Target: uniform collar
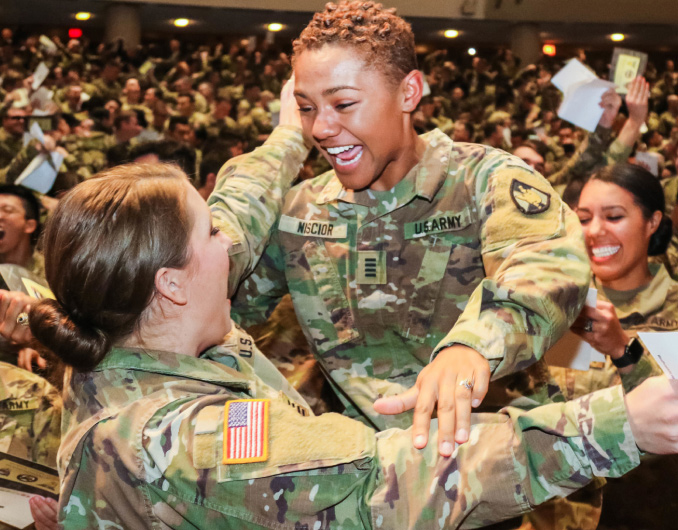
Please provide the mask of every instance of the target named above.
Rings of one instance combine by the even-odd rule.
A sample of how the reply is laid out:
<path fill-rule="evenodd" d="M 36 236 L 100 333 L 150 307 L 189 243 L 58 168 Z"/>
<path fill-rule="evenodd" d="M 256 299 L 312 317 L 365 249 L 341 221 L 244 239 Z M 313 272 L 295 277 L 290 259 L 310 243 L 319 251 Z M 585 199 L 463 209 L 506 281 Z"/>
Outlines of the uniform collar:
<path fill-rule="evenodd" d="M 615 304 L 615 311 L 620 321 L 625 319 L 631 316 L 640 314 L 646 319 L 652 314 L 657 312 L 664 306 L 669 290 L 678 286 L 678 282 L 673 281 L 663 264 L 650 264 L 650 270 L 653 276 L 649 284 L 622 302 Z M 617 291 L 599 286 L 596 280 L 596 287 L 604 293 L 606 297 L 619 298 L 623 298 L 624 291 Z"/>
<path fill-rule="evenodd" d="M 436 129 L 420 136 L 426 143 L 426 149 L 421 161 L 410 170 L 403 180 L 408 180 L 414 183 L 414 189 L 410 188 L 407 197 L 401 197 L 398 202 L 408 202 L 415 196 L 419 196 L 431 202 L 445 181 L 450 160 L 450 153 L 453 142 L 447 135 L 438 129 Z M 345 189 L 332 170 L 332 176 L 317 196 L 316 203 L 322 205 L 333 202 L 342 201 L 354 203 L 359 202 L 358 196 L 365 192 L 356 193 L 352 190 Z"/>
<path fill-rule="evenodd" d="M 195 380 L 242 391 L 250 388 L 252 382 L 246 376 L 229 366 L 204 358 L 197 358 L 187 355 L 168 352 L 135 348 L 122 348 L 114 347 L 92 372 L 104 372 L 110 370 L 120 370 L 158 374 L 184 379 Z M 207 351 L 216 350 L 224 346 L 218 346 Z"/>

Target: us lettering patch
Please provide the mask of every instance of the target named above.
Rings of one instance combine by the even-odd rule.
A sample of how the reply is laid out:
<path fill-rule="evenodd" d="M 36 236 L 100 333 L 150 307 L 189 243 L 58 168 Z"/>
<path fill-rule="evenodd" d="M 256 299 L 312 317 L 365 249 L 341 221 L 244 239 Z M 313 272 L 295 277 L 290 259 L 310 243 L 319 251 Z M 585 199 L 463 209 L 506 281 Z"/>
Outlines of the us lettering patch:
<path fill-rule="evenodd" d="M 541 213 L 547 210 L 550 205 L 550 196 L 549 194 L 518 180 L 513 179 L 511 183 L 510 192 L 511 197 L 518 210 L 525 214 L 529 215 Z"/>
<path fill-rule="evenodd" d="M 234 400 L 226 403 L 224 418 L 223 464 L 247 463 L 267 461 L 268 456 L 268 435 L 269 407 L 270 399 L 253 399 L 251 400 Z"/>
<path fill-rule="evenodd" d="M 279 226 L 279 230 L 285 232 L 303 236 L 324 238 L 329 239 L 346 239 L 348 224 L 333 221 L 309 220 L 295 218 L 283 215 L 280 219 Z"/>

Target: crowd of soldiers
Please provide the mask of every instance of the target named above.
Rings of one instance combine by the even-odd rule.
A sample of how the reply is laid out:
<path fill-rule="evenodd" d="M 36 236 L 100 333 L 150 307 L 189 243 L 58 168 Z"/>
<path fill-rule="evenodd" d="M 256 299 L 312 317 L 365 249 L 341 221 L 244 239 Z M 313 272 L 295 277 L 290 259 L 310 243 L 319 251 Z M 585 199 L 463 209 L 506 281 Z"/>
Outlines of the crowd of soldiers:
<path fill-rule="evenodd" d="M 0 187 L 0 262 L 22 266 L 38 276 L 44 275 L 38 236 L 42 222 L 66 191 L 105 169 L 132 161 L 164 161 L 178 164 L 206 200 L 214 188 L 219 170 L 230 158 L 250 151 L 265 142 L 277 124 L 282 86 L 293 71 L 288 55 L 266 41 L 253 48 L 249 40 L 187 49 L 178 39 L 171 40 L 167 50 L 151 45 L 127 51 L 121 43 L 99 45 L 74 38 L 64 44 L 57 38 L 47 39 L 35 34 L 18 40 L 8 28 L 1 33 L 0 92 L 0 174 L 6 186 Z M 550 81 L 562 64 L 546 60 L 536 65 L 524 65 L 506 49 L 493 58 L 474 57 L 467 69 L 444 49 L 419 57 L 426 81 L 425 94 L 413 116 L 416 130 L 422 134 L 438 129 L 457 142 L 474 142 L 509 151 L 546 177 L 569 205 L 575 208 L 584 183 L 596 171 L 615 162 L 635 161 L 637 152 L 655 153 L 657 162 L 656 173 L 664 188 L 668 213 L 672 212 L 678 190 L 678 73 L 670 60 L 660 70 L 650 63 L 644 76 L 650 87 L 649 108 L 638 101 L 632 91 L 624 104 L 614 93 L 603 96 L 604 115 L 595 132 L 589 133 L 557 117 L 562 95 Z M 49 353 L 4 344 L 3 359 L 9 363 L 0 376 L 2 399 L 28 396 L 36 411 L 12 411 L 20 429 L 0 423 L 0 449 L 53 467 L 59 430 L 52 411 L 59 406 L 58 392 L 37 376 L 19 378 L 9 364 L 45 367 Z M 250 329 L 258 344 L 317 413 L 341 409 L 297 324 L 289 296 L 285 298 L 266 323 Z M 33 194 L 13 184 L 39 152 L 59 151 L 64 157 L 54 185 L 46 195 Z M 331 167 L 316 150 L 312 150 L 298 178 L 305 179 L 320 175 Z M 674 236 L 665 255 L 658 257 L 675 279 L 678 274 L 678 236 Z M 30 121 L 38 118 L 46 135 L 44 142 L 25 138 Z M 50 71 L 38 86 L 34 86 L 34 73 L 42 62 Z M 36 445 L 25 442 L 30 436 L 40 440 Z M 577 59 L 587 63 L 583 51 Z"/>

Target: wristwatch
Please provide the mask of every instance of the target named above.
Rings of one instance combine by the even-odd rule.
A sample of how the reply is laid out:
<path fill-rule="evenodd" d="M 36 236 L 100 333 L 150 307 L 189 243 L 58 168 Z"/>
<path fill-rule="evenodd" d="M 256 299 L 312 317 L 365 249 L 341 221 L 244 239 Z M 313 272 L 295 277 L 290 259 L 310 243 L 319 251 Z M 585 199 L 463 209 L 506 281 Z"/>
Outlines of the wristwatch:
<path fill-rule="evenodd" d="M 624 368 L 633 364 L 637 364 L 643 354 L 644 348 L 637 338 L 633 337 L 628 343 L 625 348 L 624 353 L 620 358 L 612 359 L 612 363 L 618 368 Z"/>

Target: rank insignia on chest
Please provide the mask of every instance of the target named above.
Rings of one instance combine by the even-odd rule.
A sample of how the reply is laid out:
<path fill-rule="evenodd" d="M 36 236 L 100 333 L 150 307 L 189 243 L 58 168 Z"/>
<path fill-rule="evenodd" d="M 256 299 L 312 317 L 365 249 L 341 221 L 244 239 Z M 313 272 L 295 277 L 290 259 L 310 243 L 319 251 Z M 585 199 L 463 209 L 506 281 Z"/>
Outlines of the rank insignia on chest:
<path fill-rule="evenodd" d="M 266 461 L 268 457 L 268 439 L 269 407 L 270 399 L 249 399 L 247 400 L 235 400 L 227 402 L 225 406 L 224 422 L 223 455 L 223 464 L 249 463 Z"/>
<path fill-rule="evenodd" d="M 372 284 L 377 285 L 386 283 L 386 251 L 358 251 L 358 265 L 356 273 L 357 284 Z"/>
<path fill-rule="evenodd" d="M 541 213 L 547 210 L 550 205 L 550 195 L 534 187 L 513 178 L 510 189 L 511 197 L 518 210 L 525 214 L 529 215 Z"/>

